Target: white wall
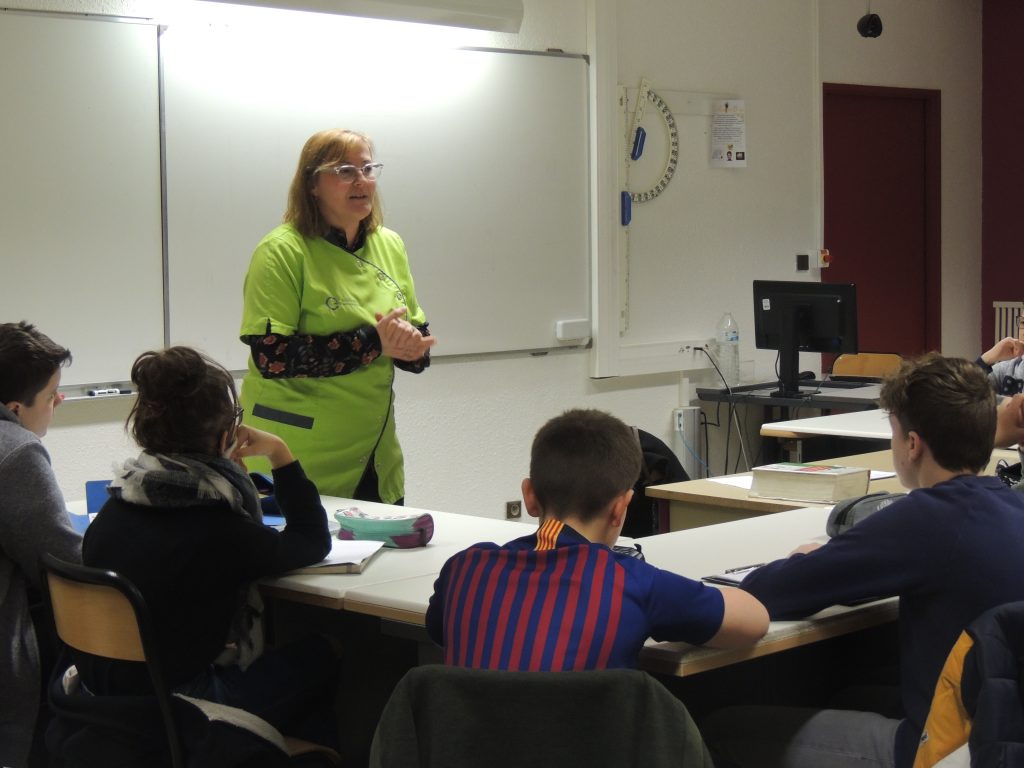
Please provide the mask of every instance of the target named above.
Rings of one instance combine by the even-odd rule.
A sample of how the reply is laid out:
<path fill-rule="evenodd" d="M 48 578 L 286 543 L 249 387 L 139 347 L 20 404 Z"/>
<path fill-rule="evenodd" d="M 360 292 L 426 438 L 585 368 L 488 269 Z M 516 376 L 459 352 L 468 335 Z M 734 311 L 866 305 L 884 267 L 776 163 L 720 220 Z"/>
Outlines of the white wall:
<path fill-rule="evenodd" d="M 862 38 L 854 31 L 857 20 L 866 12 L 863 0 L 820 0 L 820 75 L 823 82 L 861 84 L 941 90 L 942 353 L 973 359 L 980 352 L 977 348 L 981 324 L 981 205 L 982 7 L 982 0 L 873 0 L 870 8 L 883 20 L 883 34 L 875 39 Z"/>
<path fill-rule="evenodd" d="M 822 80 L 943 89 L 943 240 L 944 350 L 955 354 L 975 355 L 970 341 L 979 337 L 980 254 L 980 0 L 876 0 L 873 6 L 887 26 L 868 56 L 854 27 L 865 6 L 858 0 L 617 0 L 619 82 L 633 86 L 641 75 L 685 89 L 734 91 L 752 100 L 776 99 L 793 111 L 794 120 L 810 120 Z M 399 375 L 397 407 L 400 433 L 407 455 L 407 501 L 412 505 L 495 517 L 503 515 L 504 501 L 519 498 L 519 482 L 527 470 L 529 446 L 537 426 L 569 406 L 601 407 L 670 441 L 672 409 L 680 402 L 680 377 L 672 374 L 600 380 L 588 379 L 589 352 L 563 351 L 542 357 L 502 356 L 460 360 L 440 359 L 423 376 Z M 118 401 L 68 403 L 60 409 L 46 441 L 67 498 L 83 498 L 85 480 L 109 476 L 111 462 L 134 452 L 121 430 L 130 402 Z M 582 51 L 587 47 L 588 0 L 528 0 L 521 35 L 466 34 L 467 44 Z M 706 283 L 717 307 L 745 307 L 749 302 L 749 272 L 769 253 L 783 253 L 789 264 L 793 243 L 768 225 L 742 248 L 720 255 L 721 272 Z M 802 167 L 765 192 L 766 210 L 786 204 L 784 196 L 817 197 L 817 180 Z M 19 0 L 21 8 L 129 13 L 143 3 L 92 0 L 64 1 Z M 803 74 L 772 69 L 778 45 L 807 44 L 808 68 Z M 672 242 L 677 222 L 670 216 L 650 222 L 652 241 Z M 821 78 L 814 76 L 815 28 L 821 28 Z M 749 321 L 743 337 L 742 358 L 754 359 Z M 667 248 L 660 258 L 675 261 L 686 256 Z M 670 319 L 676 306 L 659 309 Z M 901 28 L 913 30 L 912 40 L 899 33 Z M 708 317 L 709 334 L 717 317 Z M 715 73 L 732 72 L 728 81 Z"/>

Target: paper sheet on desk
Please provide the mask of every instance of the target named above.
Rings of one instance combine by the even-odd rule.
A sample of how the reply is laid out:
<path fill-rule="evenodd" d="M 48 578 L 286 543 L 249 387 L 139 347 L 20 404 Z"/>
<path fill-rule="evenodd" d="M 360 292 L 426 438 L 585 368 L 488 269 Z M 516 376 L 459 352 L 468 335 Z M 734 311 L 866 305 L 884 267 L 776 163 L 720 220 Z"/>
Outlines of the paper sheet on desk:
<path fill-rule="evenodd" d="M 332 548 L 330 553 L 320 562 L 309 567 L 319 567 L 363 562 L 383 547 L 383 542 L 370 540 L 341 540 L 334 536 L 332 540 Z"/>
<path fill-rule="evenodd" d="M 751 489 L 753 479 L 752 475 L 732 475 L 719 477 L 708 478 L 714 482 L 747 490 Z M 895 477 L 895 472 L 878 470 L 871 470 L 870 475 L 870 480 L 877 480 Z"/>
<path fill-rule="evenodd" d="M 752 485 L 752 475 L 736 475 L 732 476 L 728 476 L 709 478 L 714 482 L 739 488 L 750 490 Z"/>

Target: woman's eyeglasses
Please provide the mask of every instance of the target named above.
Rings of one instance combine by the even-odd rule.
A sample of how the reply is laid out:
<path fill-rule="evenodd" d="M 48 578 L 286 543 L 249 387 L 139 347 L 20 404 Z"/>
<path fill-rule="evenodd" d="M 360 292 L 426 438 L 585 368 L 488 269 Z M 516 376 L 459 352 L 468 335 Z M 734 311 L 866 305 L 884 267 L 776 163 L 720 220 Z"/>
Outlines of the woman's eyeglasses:
<path fill-rule="evenodd" d="M 236 431 L 242 424 L 243 417 L 244 413 L 244 408 L 239 406 L 240 407 L 236 407 L 234 415 L 234 430 Z"/>
<path fill-rule="evenodd" d="M 342 181 L 346 183 L 351 183 L 357 180 L 359 175 L 368 180 L 373 180 L 379 177 L 383 167 L 382 163 L 376 162 L 358 166 L 347 164 L 342 164 L 320 168 L 319 171 L 334 173 Z"/>

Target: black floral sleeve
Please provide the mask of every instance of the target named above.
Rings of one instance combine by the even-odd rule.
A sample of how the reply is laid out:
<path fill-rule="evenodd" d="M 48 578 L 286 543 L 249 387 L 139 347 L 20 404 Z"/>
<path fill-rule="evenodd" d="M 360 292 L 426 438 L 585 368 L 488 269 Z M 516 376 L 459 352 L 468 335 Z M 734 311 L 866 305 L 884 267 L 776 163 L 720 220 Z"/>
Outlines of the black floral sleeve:
<path fill-rule="evenodd" d="M 246 337 L 257 369 L 264 378 L 317 378 L 346 375 L 373 361 L 381 354 L 380 340 L 375 328 L 368 326 L 350 332 L 341 332 L 323 336 L 305 334 L 290 336 L 275 334 Z"/>
<path fill-rule="evenodd" d="M 321 336 L 307 334 L 290 336 L 275 334 L 245 337 L 256 367 L 263 378 L 319 378 L 346 375 L 368 364 L 381 355 L 381 342 L 376 329 L 370 325 L 350 332 L 342 332 Z M 429 353 L 419 360 L 410 362 L 394 361 L 397 367 L 419 374 L 430 364 Z M 430 335 L 425 325 L 417 327 L 423 335 Z"/>

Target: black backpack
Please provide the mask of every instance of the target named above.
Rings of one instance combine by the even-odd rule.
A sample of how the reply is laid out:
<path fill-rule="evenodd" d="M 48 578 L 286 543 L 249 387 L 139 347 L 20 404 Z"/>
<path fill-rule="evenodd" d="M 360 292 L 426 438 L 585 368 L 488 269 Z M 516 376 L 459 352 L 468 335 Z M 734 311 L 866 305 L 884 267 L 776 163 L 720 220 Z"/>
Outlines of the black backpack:
<path fill-rule="evenodd" d="M 653 485 L 686 481 L 690 479 L 687 473 L 673 452 L 663 441 L 651 434 L 636 427 L 631 427 L 642 450 L 642 462 L 640 475 L 634 486 L 634 494 L 630 503 L 621 535 L 633 538 L 665 532 L 659 524 L 658 504 L 659 500 L 646 496 L 646 487 Z"/>

